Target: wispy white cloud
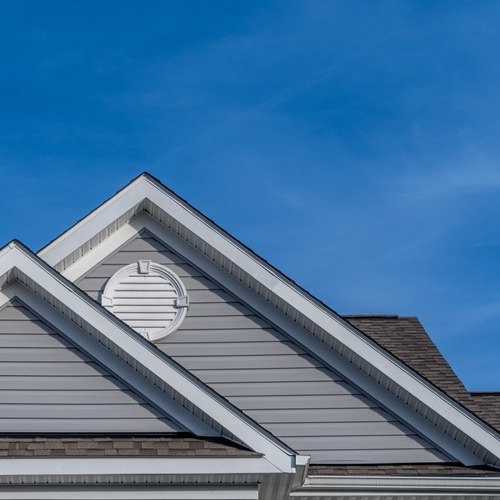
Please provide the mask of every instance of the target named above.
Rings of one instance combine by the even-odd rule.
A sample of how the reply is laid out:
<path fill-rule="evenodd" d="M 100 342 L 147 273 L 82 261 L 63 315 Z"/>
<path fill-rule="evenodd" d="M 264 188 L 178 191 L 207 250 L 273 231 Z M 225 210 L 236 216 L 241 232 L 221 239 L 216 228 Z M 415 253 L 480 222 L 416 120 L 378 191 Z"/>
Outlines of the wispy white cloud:
<path fill-rule="evenodd" d="M 468 162 L 444 167 L 423 168 L 419 171 L 412 170 L 397 177 L 394 183 L 394 188 L 397 195 L 418 202 L 431 201 L 436 198 L 459 197 L 467 197 L 496 191 L 500 190 L 500 161 L 496 164 L 489 162 L 484 164 L 470 157 Z"/>

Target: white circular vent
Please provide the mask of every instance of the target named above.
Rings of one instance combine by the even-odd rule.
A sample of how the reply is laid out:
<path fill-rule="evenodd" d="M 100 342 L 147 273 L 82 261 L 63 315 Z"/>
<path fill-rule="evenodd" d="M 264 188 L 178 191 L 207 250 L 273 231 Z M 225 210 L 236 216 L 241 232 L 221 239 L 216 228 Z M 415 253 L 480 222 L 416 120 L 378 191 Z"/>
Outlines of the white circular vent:
<path fill-rule="evenodd" d="M 179 327 L 186 315 L 189 303 L 187 294 L 184 286 L 177 275 L 164 266 L 147 260 L 141 260 L 136 263 L 125 266 L 117 271 L 109 280 L 104 290 L 101 301 L 102 305 L 143 336 L 150 340 L 157 340 L 164 337 Z"/>

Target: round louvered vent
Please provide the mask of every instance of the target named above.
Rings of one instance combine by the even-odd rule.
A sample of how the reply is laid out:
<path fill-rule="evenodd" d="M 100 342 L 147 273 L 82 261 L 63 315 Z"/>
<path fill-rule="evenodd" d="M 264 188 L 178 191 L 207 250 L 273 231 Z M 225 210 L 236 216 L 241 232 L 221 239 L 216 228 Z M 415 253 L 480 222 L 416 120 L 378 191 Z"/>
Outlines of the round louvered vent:
<path fill-rule="evenodd" d="M 157 340 L 164 337 L 175 330 L 185 318 L 189 302 L 185 288 L 177 275 L 162 265 L 150 261 L 144 260 L 126 266 L 118 270 L 109 280 L 104 290 L 101 301 L 102 305 L 143 336 L 150 340 Z"/>

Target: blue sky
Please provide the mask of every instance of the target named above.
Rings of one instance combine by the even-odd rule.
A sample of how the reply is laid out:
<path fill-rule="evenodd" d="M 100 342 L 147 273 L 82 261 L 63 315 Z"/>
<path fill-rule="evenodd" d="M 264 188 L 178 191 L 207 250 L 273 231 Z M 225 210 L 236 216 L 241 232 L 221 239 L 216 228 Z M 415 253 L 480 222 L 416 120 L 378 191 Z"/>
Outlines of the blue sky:
<path fill-rule="evenodd" d="M 493 1 L 278 1 L 274 2 L 196 1 L 18 1 L 0 3 L 0 169 L 2 185 L 0 233 L 2 244 L 15 237 L 37 250 L 145 169 L 154 175 L 340 313 L 390 313 L 417 315 L 468 387 L 474 390 L 500 390 L 500 115 L 500 103 L 500 3 Z"/>

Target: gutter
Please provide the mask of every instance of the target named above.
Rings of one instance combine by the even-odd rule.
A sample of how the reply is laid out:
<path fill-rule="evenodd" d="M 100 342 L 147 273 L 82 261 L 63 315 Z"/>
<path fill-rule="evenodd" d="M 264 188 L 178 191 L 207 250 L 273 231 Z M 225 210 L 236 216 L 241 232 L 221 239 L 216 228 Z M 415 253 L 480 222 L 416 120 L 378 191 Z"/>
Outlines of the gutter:
<path fill-rule="evenodd" d="M 500 476 L 490 477 L 475 477 L 423 476 L 419 477 L 411 476 L 392 477 L 382 476 L 316 476 L 308 477 L 302 487 L 297 488 L 291 492 L 290 498 L 327 497 L 339 497 L 364 495 L 368 496 L 375 494 L 379 496 L 400 494 L 427 497 L 433 495 L 461 495 L 468 494 L 477 495 L 481 494 L 497 498 L 500 493 Z"/>

